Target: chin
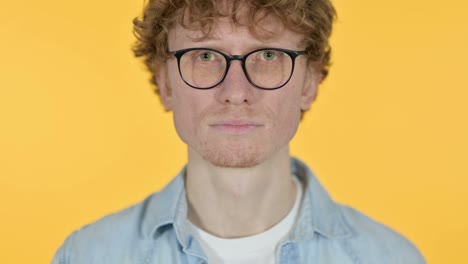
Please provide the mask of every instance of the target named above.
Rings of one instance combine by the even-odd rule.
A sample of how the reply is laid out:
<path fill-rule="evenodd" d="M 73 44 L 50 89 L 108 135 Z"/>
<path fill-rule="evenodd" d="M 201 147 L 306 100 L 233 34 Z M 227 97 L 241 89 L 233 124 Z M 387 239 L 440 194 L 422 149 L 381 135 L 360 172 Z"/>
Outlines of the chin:
<path fill-rule="evenodd" d="M 253 146 L 240 148 L 238 147 L 231 147 L 227 146 L 225 147 L 219 146 L 221 147 L 215 148 L 207 149 L 202 152 L 203 159 L 209 162 L 213 165 L 218 167 L 231 168 L 248 168 L 257 166 L 265 160 L 265 155 L 258 149 Z"/>
<path fill-rule="evenodd" d="M 229 157 L 219 156 L 217 157 L 207 157 L 206 160 L 210 162 L 213 165 L 217 167 L 228 168 L 249 168 L 254 167 L 260 164 L 260 160 L 255 157 Z"/>

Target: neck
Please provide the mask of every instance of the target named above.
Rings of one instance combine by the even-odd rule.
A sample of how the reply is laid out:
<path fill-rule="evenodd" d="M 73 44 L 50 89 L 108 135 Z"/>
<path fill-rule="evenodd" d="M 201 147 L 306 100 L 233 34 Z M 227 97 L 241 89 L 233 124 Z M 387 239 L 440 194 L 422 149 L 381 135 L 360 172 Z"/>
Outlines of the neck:
<path fill-rule="evenodd" d="M 189 149 L 189 161 L 187 167 L 186 185 L 188 205 L 188 217 L 191 222 L 200 228 L 214 235 L 227 238 L 244 237 L 260 233 L 270 228 L 283 219 L 294 205 L 296 194 L 295 186 L 291 178 L 289 153 L 287 147 L 269 159 L 251 168 L 225 168 L 217 167 L 206 161 L 193 151 Z"/>

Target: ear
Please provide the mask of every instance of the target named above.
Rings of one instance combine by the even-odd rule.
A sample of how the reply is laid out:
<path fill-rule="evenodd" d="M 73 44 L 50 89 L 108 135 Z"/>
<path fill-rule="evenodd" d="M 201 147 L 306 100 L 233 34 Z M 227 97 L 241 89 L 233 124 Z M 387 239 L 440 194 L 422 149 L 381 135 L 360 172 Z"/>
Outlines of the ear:
<path fill-rule="evenodd" d="M 317 65 L 314 64 L 316 63 L 309 63 L 306 74 L 305 81 L 301 96 L 301 110 L 304 111 L 308 110 L 316 99 L 318 87 L 322 79 L 323 78 L 321 73 L 316 69 L 318 69 Z"/>
<path fill-rule="evenodd" d="M 172 92 L 168 84 L 166 65 L 164 62 L 158 62 L 157 65 L 154 65 L 154 75 L 155 81 L 157 85 L 158 92 L 160 96 L 161 102 L 166 110 L 168 111 L 172 110 Z"/>

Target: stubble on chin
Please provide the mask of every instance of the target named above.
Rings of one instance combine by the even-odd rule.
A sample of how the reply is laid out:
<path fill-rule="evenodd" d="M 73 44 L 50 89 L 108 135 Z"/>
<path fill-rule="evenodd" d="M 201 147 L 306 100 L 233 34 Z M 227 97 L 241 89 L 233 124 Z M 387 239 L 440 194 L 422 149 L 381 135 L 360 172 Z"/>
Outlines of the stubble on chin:
<path fill-rule="evenodd" d="M 259 165 L 263 161 L 264 157 L 263 153 L 257 148 L 253 145 L 245 146 L 237 145 L 233 144 L 223 144 L 215 146 L 208 144 L 204 144 L 201 151 L 201 155 L 203 159 L 209 162 L 213 165 L 218 167 L 231 168 L 250 168 Z"/>

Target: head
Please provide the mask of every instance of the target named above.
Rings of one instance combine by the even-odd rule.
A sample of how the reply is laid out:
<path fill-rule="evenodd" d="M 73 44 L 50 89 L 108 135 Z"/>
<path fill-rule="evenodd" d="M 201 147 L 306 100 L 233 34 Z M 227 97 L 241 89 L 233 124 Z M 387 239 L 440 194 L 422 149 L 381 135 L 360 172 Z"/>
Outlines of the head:
<path fill-rule="evenodd" d="M 294 135 L 303 112 L 308 110 L 316 95 L 318 84 L 327 76 L 330 57 L 329 38 L 335 13 L 334 9 L 329 0 L 278 1 L 237 1 L 214 0 L 150 0 L 145 9 L 143 18 L 134 20 L 136 36 L 138 40 L 134 48 L 135 56 L 144 56 L 146 65 L 152 74 L 152 79 L 166 109 L 173 110 L 175 125 L 179 135 L 189 148 L 189 153 L 209 161 L 214 165 L 225 167 L 248 167 L 257 165 L 279 151 L 285 150 Z M 243 55 L 260 48 L 280 48 L 305 52 L 296 59 L 294 71 L 289 82 L 282 88 L 275 90 L 262 90 L 255 87 L 246 78 L 239 61 L 233 61 L 223 82 L 210 90 L 201 90 L 190 88 L 179 76 L 177 60 L 169 53 L 172 51 L 197 47 L 217 49 L 227 55 Z"/>

